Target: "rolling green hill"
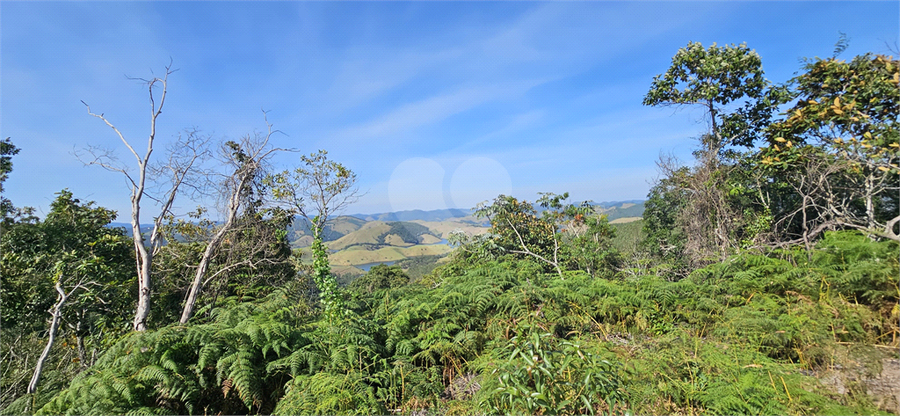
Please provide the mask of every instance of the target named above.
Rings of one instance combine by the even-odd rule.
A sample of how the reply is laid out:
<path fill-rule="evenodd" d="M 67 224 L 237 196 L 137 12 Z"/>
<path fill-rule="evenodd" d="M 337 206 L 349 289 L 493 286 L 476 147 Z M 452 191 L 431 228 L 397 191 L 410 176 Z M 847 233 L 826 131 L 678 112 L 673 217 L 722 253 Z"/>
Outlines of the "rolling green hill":
<path fill-rule="evenodd" d="M 595 211 L 598 213 L 607 215 L 608 220 L 612 222 L 612 221 L 623 218 L 638 218 L 642 217 L 644 209 L 644 201 L 637 201 L 635 202 L 616 203 L 615 205 L 607 206 L 599 205 L 595 207 Z"/>
<path fill-rule="evenodd" d="M 453 249 L 442 243 L 455 231 L 462 231 L 470 235 L 486 233 L 489 227 L 479 219 L 472 217 L 468 211 L 452 210 L 435 211 L 407 211 L 399 213 L 387 213 L 367 216 L 364 220 L 361 215 L 338 217 L 328 223 L 325 232 L 326 247 L 332 252 L 330 259 L 335 273 L 341 275 L 360 275 L 366 272 L 360 266 L 381 262 L 392 263 L 420 258 L 443 257 Z M 619 228 L 621 246 L 633 249 L 633 239 L 640 229 L 639 220 L 644 208 L 642 200 L 595 205 L 595 211 L 607 215 L 611 222 Z M 300 219 L 290 231 L 289 238 L 293 247 L 302 248 L 311 245 L 312 239 L 308 224 Z M 410 221 L 396 221 L 395 218 L 410 218 Z"/>
<path fill-rule="evenodd" d="M 327 222 L 325 226 L 323 237 L 324 241 L 333 241 L 353 232 L 358 230 L 366 224 L 366 221 L 361 219 L 350 216 L 339 216 Z M 312 241 L 312 234 L 309 222 L 301 217 L 296 217 L 293 223 L 288 229 L 288 239 L 293 247 L 305 247 L 310 245 Z"/>
<path fill-rule="evenodd" d="M 421 224 L 409 222 L 393 222 L 369 221 L 359 228 L 333 241 L 327 242 L 326 246 L 331 250 L 343 250 L 356 245 L 363 245 L 377 248 L 389 246 L 396 247 L 407 247 L 419 244 L 433 244 L 440 241 L 439 234 L 434 232 L 428 227 Z"/>
<path fill-rule="evenodd" d="M 447 245 L 443 244 L 436 244 L 432 245 L 418 245 L 407 247 L 384 247 L 372 250 L 368 250 L 361 248 L 343 250 L 332 254 L 329 258 L 332 264 L 338 266 L 361 265 L 382 262 L 394 262 L 414 257 L 425 256 L 441 255 L 449 253 L 452 249 Z"/>

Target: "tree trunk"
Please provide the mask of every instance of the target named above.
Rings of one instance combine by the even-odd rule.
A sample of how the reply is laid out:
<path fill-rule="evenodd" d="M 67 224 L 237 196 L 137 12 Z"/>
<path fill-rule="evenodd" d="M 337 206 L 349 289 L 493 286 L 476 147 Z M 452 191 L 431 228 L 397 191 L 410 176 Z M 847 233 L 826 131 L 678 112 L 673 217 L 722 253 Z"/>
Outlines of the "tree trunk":
<path fill-rule="evenodd" d="M 201 259 L 194 277 L 189 294 L 185 302 L 179 322 L 185 325 L 192 316 L 194 312 L 194 307 L 199 296 L 202 285 L 202 281 L 208 269 L 209 264 L 213 251 L 214 241 L 211 240 L 208 244 Z"/>
<path fill-rule="evenodd" d="M 34 372 L 26 391 L 27 395 L 35 392 L 42 373 L 43 367 L 45 362 L 48 357 L 56 336 L 61 316 L 61 311 L 68 296 L 62 289 L 58 281 L 55 287 L 59 294 L 58 301 L 50 311 L 52 317 L 49 332 L 49 337 L 46 345 L 38 359 Z"/>
<path fill-rule="evenodd" d="M 867 172 L 865 183 L 865 199 L 867 227 L 874 230 L 877 225 L 875 219 L 873 198 L 874 196 L 874 183 L 875 179 L 871 167 L 867 167 Z"/>
<path fill-rule="evenodd" d="M 153 149 L 155 139 L 157 118 L 161 113 L 166 100 L 167 92 L 167 78 L 173 71 L 170 63 L 163 78 L 154 78 L 146 82 L 151 105 L 150 129 L 145 156 L 141 157 L 118 128 L 106 119 L 104 115 L 91 112 L 90 107 L 82 101 L 87 107 L 89 114 L 100 119 L 112 129 L 137 160 L 138 172 L 137 182 L 122 168 L 100 161 L 103 157 L 99 157 L 89 164 L 97 164 L 109 170 L 123 173 L 132 185 L 131 192 L 132 215 L 131 221 L 135 253 L 136 268 L 138 280 L 138 300 L 133 323 L 133 331 L 146 331 L 146 322 L 150 311 L 151 279 L 150 273 L 152 260 L 152 252 L 148 252 L 144 244 L 140 224 L 140 203 L 145 190 L 147 169 Z M 158 105 L 154 96 L 153 89 L 158 82 L 163 86 Z M 160 217 L 164 216 L 171 203 L 171 197 L 168 205 L 164 205 Z M 177 190 L 177 183 L 172 191 L 172 198 Z"/>
<path fill-rule="evenodd" d="M 84 335 L 77 335 L 77 348 L 78 358 L 81 365 L 85 368 L 89 366 L 86 353 L 84 339 Z"/>
<path fill-rule="evenodd" d="M 89 363 L 88 365 L 84 339 L 85 340 L 84 334 L 82 332 L 82 326 L 83 314 L 80 316 L 75 328 L 76 339 L 77 345 L 77 352 L 79 361 L 81 365 L 85 368 L 89 367 Z"/>
<path fill-rule="evenodd" d="M 142 165 L 139 187 L 132 198 L 132 224 L 133 240 L 135 247 L 136 261 L 138 277 L 138 300 L 133 325 L 133 330 L 138 331 L 145 331 L 147 318 L 150 311 L 151 279 L 152 252 L 148 251 L 143 241 L 143 236 L 140 225 L 140 201 L 143 191 L 144 170 Z"/>
<path fill-rule="evenodd" d="M 193 314 L 195 305 L 203 285 L 203 279 L 208 271 L 209 265 L 215 252 L 221 244 L 225 234 L 230 231 L 237 217 L 241 204 L 241 195 L 255 171 L 254 169 L 240 171 L 241 177 L 233 191 L 229 201 L 227 220 L 210 240 L 201 258 L 194 278 L 192 282 L 190 291 L 185 303 L 179 323 L 186 324 Z"/>
<path fill-rule="evenodd" d="M 711 166 L 718 167 L 718 152 L 722 147 L 722 139 L 716 119 L 717 115 L 717 111 L 713 101 L 709 100 L 707 103 L 708 110 L 711 118 L 711 132 L 713 140 L 711 140 L 707 145 L 708 156 L 710 159 Z"/>
<path fill-rule="evenodd" d="M 185 303 L 181 317 L 179 321 L 182 324 L 186 324 L 193 314 L 195 305 L 203 285 L 203 280 L 208 270 L 213 254 L 220 244 L 225 232 L 230 228 L 231 221 L 228 221 L 213 237 L 209 242 L 201 258 L 196 271 L 195 276 L 192 282 L 190 291 Z"/>

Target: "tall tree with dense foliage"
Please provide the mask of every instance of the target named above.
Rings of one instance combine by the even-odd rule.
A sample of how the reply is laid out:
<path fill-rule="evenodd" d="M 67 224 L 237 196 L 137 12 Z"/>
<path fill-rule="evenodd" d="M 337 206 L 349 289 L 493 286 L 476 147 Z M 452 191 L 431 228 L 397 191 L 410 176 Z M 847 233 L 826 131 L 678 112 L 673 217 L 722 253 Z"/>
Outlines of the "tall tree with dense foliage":
<path fill-rule="evenodd" d="M 720 46 L 713 44 L 705 49 L 701 43 L 689 42 L 687 47 L 679 49 L 673 58 L 671 67 L 664 73 L 655 77 L 643 103 L 650 106 L 667 105 L 696 105 L 702 107 L 709 117 L 710 127 L 709 135 L 704 136 L 705 150 L 714 155 L 725 146 L 737 144 L 747 146 L 752 146 L 752 136 L 747 136 L 745 130 L 737 125 L 746 123 L 746 117 L 735 118 L 731 116 L 728 106 L 740 99 L 747 99 L 747 109 L 757 108 L 752 103 L 764 96 L 768 83 L 765 79 L 760 56 L 744 44 Z"/>
<path fill-rule="evenodd" d="M 60 333 L 75 340 L 73 347 L 77 348 L 77 362 L 84 367 L 89 366 L 102 344 L 104 335 L 109 336 L 123 332 L 126 326 L 128 305 L 127 301 L 133 278 L 129 271 L 133 258 L 127 239 L 121 229 L 106 227 L 116 216 L 116 212 L 75 199 L 70 191 L 62 190 L 51 205 L 51 210 L 44 221 L 13 223 L 2 237 L 2 279 L 4 316 L 3 322 L 5 337 L 15 333 L 26 334 L 38 331 L 47 333 L 47 341 L 38 359 L 26 393 L 34 393 L 37 389 L 45 364 L 49 359 L 54 342 Z M 50 315 L 48 327 L 40 328 L 48 311 Z"/>
<path fill-rule="evenodd" d="M 11 157 L 19 153 L 20 149 L 14 145 L 8 136 L 6 139 L 0 140 L 0 194 L 3 192 L 3 185 L 12 169 L 12 164 Z M 11 201 L 4 196 L 0 195 L 0 211 L 4 224 L 14 209 Z"/>
<path fill-rule="evenodd" d="M 835 58 L 817 59 L 807 64 L 804 73 L 792 80 L 797 101 L 786 113 L 786 117 L 771 126 L 767 145 L 755 157 L 759 167 L 774 184 L 788 184 L 790 194 L 779 201 L 767 201 L 778 217 L 777 230 L 788 235 L 788 241 L 809 243 L 827 229 L 850 228 L 862 230 L 874 236 L 900 240 L 898 193 L 900 189 L 900 143 L 900 87 L 900 62 L 890 56 L 867 54 L 855 57 L 848 62 Z"/>
<path fill-rule="evenodd" d="M 685 191 L 687 197 L 677 223 L 685 235 L 684 251 L 690 262 L 698 265 L 724 259 L 740 245 L 740 230 L 745 228 L 744 208 L 733 201 L 730 180 L 733 164 L 723 161 L 737 157 L 732 147 L 752 147 L 770 122 L 779 105 L 789 97 L 783 87 L 773 86 L 765 79 L 760 56 L 744 44 L 721 46 L 714 44 L 705 49 L 700 43 L 690 42 L 687 47 L 680 49 L 673 58 L 671 67 L 664 73 L 655 77 L 643 103 L 650 106 L 669 105 L 696 105 L 703 108 L 710 122 L 710 129 L 701 135 L 701 147 L 696 153 L 698 163 L 687 176 L 679 173 L 680 168 L 669 163 L 661 163 L 664 177 Z M 649 235 L 657 235 L 665 231 L 648 222 Z"/>

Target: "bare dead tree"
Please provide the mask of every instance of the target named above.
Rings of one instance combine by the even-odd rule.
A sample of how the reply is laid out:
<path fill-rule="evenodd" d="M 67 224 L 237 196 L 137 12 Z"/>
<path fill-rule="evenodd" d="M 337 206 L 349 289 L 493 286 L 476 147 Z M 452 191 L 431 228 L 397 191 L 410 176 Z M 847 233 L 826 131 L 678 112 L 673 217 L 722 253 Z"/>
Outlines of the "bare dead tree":
<path fill-rule="evenodd" d="M 151 293 L 151 267 L 154 254 L 160 248 L 162 235 L 160 229 L 163 221 L 171 213 L 175 199 L 194 167 L 208 155 L 209 138 L 199 135 L 196 130 L 189 131 L 180 138 L 169 154 L 168 162 L 155 170 L 157 174 L 168 173 L 159 177 L 153 177 L 154 170 L 151 163 L 157 132 L 157 120 L 163 109 L 167 95 L 167 86 L 168 78 L 174 71 L 170 63 L 163 76 L 149 79 L 139 79 L 147 86 L 150 104 L 150 122 L 146 151 L 141 155 L 117 127 L 106 118 L 103 113 L 98 114 L 93 112 L 88 104 L 83 101 L 89 114 L 100 119 L 113 130 L 135 159 L 137 167 L 136 173 L 119 161 L 112 151 L 92 147 L 75 155 L 86 164 L 100 166 L 104 169 L 122 174 L 130 186 L 131 222 L 138 280 L 138 297 L 133 327 L 136 331 L 146 331 L 146 322 L 150 311 Z M 159 203 L 160 207 L 150 232 L 149 244 L 145 244 L 143 231 L 140 222 L 142 201 L 145 196 Z M 154 180 L 167 177 L 168 188 L 157 198 L 147 195 L 147 189 Z"/>
<path fill-rule="evenodd" d="M 685 236 L 684 253 L 689 263 L 696 267 L 701 267 L 715 261 L 723 260 L 736 248 L 731 232 L 740 226 L 739 221 L 740 216 L 729 202 L 724 181 L 727 177 L 729 167 L 719 163 L 716 151 L 705 148 L 696 152 L 697 162 L 687 175 L 683 173 L 679 160 L 670 156 L 661 156 L 657 164 L 661 177 L 670 178 L 677 188 L 686 193 L 684 205 L 676 216 L 676 226 L 682 230 Z M 713 140 L 708 137 L 705 141 Z"/>
<path fill-rule="evenodd" d="M 812 248 L 812 243 L 819 234 L 829 229 L 834 229 L 837 224 L 831 210 L 821 203 L 830 199 L 835 204 L 845 206 L 852 201 L 845 195 L 837 194 L 831 188 L 837 182 L 832 179 L 841 169 L 837 163 L 819 158 L 805 158 L 801 167 L 793 171 L 784 181 L 791 189 L 796 201 L 795 205 L 774 222 L 770 236 L 773 246 L 786 246 L 802 243 L 809 253 Z M 790 239 L 786 241 L 779 237 L 787 235 Z"/>
<path fill-rule="evenodd" d="M 513 253 L 529 255 L 554 267 L 560 277 L 560 280 L 564 280 L 562 270 L 560 267 L 558 258 L 559 246 L 559 239 L 554 234 L 553 241 L 554 245 L 552 254 L 553 258 L 551 260 L 532 251 L 525 242 L 517 228 L 507 219 L 506 221 L 510 228 L 514 231 L 521 250 L 513 249 L 508 251 Z"/>
<path fill-rule="evenodd" d="M 766 245 L 780 248 L 802 243 L 810 255 L 815 240 L 823 233 L 830 230 L 855 229 L 866 233 L 873 237 L 879 237 L 900 241 L 894 228 L 900 220 L 900 215 L 880 222 L 873 213 L 874 200 L 886 193 L 900 190 L 896 181 L 896 176 L 881 170 L 885 175 L 876 174 L 874 169 L 867 169 L 864 160 L 849 158 L 844 155 L 810 152 L 799 159 L 791 170 L 784 172 L 781 182 L 790 188 L 793 199 L 782 201 L 792 201 L 774 221 L 772 231 L 768 236 Z"/>
<path fill-rule="evenodd" d="M 848 207 L 839 206 L 835 212 L 843 226 L 864 231 L 872 237 L 878 236 L 900 242 L 900 233 L 894 230 L 896 225 L 900 220 L 900 212 L 895 212 L 893 218 L 880 220 L 876 217 L 875 206 L 877 200 L 890 193 L 896 195 L 900 190 L 900 180 L 898 180 L 900 156 L 895 149 L 884 149 L 879 152 L 868 152 L 866 146 L 858 144 L 843 148 L 840 154 L 846 161 L 842 164 L 846 167 L 841 171 L 844 182 L 848 183 L 849 192 L 863 200 L 864 212 L 859 212 Z"/>
<path fill-rule="evenodd" d="M 48 332 L 48 340 L 41 354 L 38 359 L 31 379 L 26 391 L 27 394 L 31 394 L 36 391 L 46 360 L 55 341 L 62 315 L 63 308 L 70 297 L 77 291 L 86 289 L 88 286 L 98 284 L 95 282 L 89 281 L 85 281 L 83 277 L 68 288 L 64 281 L 64 277 L 60 276 L 56 281 L 54 286 L 58 294 L 57 301 L 52 308 L 48 311 L 51 315 L 51 320 Z"/>
<path fill-rule="evenodd" d="M 221 200 L 220 204 L 225 221 L 219 226 L 209 239 L 195 271 L 179 322 L 184 325 L 193 316 L 196 304 L 202 289 L 209 281 L 230 268 L 236 267 L 240 264 L 234 264 L 216 272 L 212 276 L 208 276 L 211 264 L 217 252 L 225 241 L 227 235 L 235 229 L 239 215 L 249 206 L 248 197 L 254 182 L 262 179 L 268 160 L 275 152 L 285 150 L 269 146 L 271 137 L 276 132 L 266 118 L 267 130 L 266 134 L 256 133 L 245 136 L 238 142 L 228 141 L 221 147 L 220 154 L 231 171 L 227 174 L 221 175 L 219 186 Z"/>

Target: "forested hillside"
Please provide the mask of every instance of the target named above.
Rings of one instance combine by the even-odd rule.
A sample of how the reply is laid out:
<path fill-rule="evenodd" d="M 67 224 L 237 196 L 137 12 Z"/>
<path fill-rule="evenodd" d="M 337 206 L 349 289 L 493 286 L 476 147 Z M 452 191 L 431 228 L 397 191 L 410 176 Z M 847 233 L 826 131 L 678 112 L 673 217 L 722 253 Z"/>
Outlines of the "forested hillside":
<path fill-rule="evenodd" d="M 274 128 L 213 147 L 211 139 L 187 141 L 163 173 L 162 210 L 147 227 L 132 214 L 135 238 L 109 225 L 117 214 L 62 190 L 44 219 L 4 198 L 0 266 L 2 305 L 2 414 L 437 414 L 895 414 L 900 412 L 900 167 L 900 63 L 895 56 L 869 55 L 807 59 L 793 79 L 769 81 L 762 70 L 762 57 L 745 45 L 689 44 L 649 84 L 644 105 L 698 106 L 710 122 L 698 141 L 694 161 L 659 160 L 660 175 L 643 204 L 608 206 L 569 202 L 569 194 L 541 193 L 532 201 L 502 194 L 466 213 L 488 231 L 435 229 L 444 216 L 334 217 L 357 198 L 356 174 L 321 151 L 301 157 L 299 165 L 281 172 L 267 170 L 276 149 L 267 141 Z M 374 267 L 353 282 L 337 281 L 330 250 L 414 250 L 446 237 L 453 250 L 439 266 L 436 257 Z M 217 193 L 225 214 L 215 220 L 204 210 L 173 212 L 201 157 L 216 161 Z M 19 142 L 2 140 L 0 180 L 16 180 L 14 165 Z M 167 75 L 150 80 L 153 131 L 163 105 Z M 129 177 L 134 209 L 139 209 L 144 183 Z M 641 220 L 610 224 L 610 212 Z"/>

